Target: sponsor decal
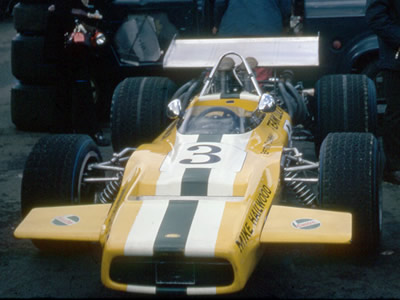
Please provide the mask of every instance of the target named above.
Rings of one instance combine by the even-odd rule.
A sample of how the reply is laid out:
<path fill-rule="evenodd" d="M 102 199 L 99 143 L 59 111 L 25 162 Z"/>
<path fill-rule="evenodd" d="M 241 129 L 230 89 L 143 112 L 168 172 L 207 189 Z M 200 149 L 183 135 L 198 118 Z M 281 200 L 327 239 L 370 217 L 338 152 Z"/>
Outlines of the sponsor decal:
<path fill-rule="evenodd" d="M 217 155 L 214 154 L 217 153 L 221 152 L 221 148 L 213 145 L 201 144 L 197 145 L 195 145 L 188 148 L 187 151 L 191 151 L 193 154 L 193 156 L 199 156 L 203 158 L 199 161 L 195 161 L 197 160 L 191 158 L 189 159 L 184 159 L 179 162 L 182 164 L 210 164 L 219 162 L 222 159 Z M 206 148 L 202 151 L 201 152 L 201 148 Z"/>
<path fill-rule="evenodd" d="M 271 113 L 269 120 L 267 121 L 267 125 L 272 128 L 276 130 L 278 130 L 283 116 L 283 110 L 278 106 L 275 111 Z"/>
<path fill-rule="evenodd" d="M 261 216 L 265 209 L 272 192 L 266 185 L 263 185 L 260 192 L 255 200 L 252 204 L 248 215 L 244 225 L 240 233 L 238 238 L 235 242 L 241 253 L 243 251 L 254 232 L 254 229 L 257 225 L 259 221 Z"/>
<path fill-rule="evenodd" d="M 261 154 L 267 154 L 267 155 L 271 153 L 269 152 L 272 145 L 272 143 L 274 140 L 274 135 L 270 133 L 267 138 L 263 145 L 263 150 L 262 148 Z"/>
<path fill-rule="evenodd" d="M 321 225 L 320 221 L 316 220 L 317 219 L 304 218 L 303 219 L 299 219 L 295 220 L 291 223 L 294 228 L 304 230 L 310 230 L 315 229 L 320 227 Z"/>
<path fill-rule="evenodd" d="M 166 234 L 165 237 L 168 238 L 179 238 L 182 236 L 180 234 L 174 233 L 168 233 L 170 234 Z"/>
<path fill-rule="evenodd" d="M 53 225 L 60 226 L 68 226 L 73 225 L 79 222 L 80 220 L 80 218 L 78 216 L 74 215 L 66 215 L 64 216 L 58 216 L 54 218 L 51 222 Z"/>

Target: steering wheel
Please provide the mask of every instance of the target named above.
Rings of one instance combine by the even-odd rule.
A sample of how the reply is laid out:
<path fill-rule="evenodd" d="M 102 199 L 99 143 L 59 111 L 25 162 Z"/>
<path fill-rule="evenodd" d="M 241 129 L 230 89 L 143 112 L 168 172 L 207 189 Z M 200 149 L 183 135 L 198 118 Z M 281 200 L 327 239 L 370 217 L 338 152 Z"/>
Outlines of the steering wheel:
<path fill-rule="evenodd" d="M 217 107 L 211 107 L 207 109 L 200 113 L 197 117 L 197 119 L 200 119 L 204 117 L 207 118 L 211 118 L 206 116 L 208 115 L 208 114 L 216 112 L 222 112 L 222 115 L 213 115 L 212 117 L 216 119 L 224 119 L 231 118 L 234 124 L 240 124 L 240 119 L 238 115 L 237 115 L 231 110 L 225 107 L 221 107 L 219 106 Z"/>
<path fill-rule="evenodd" d="M 228 108 L 222 107 L 210 107 L 202 112 L 194 119 L 189 128 L 198 130 L 204 133 L 210 133 L 214 134 L 221 133 L 225 134 L 240 133 L 240 117 Z M 213 115 L 206 116 L 210 114 Z"/>

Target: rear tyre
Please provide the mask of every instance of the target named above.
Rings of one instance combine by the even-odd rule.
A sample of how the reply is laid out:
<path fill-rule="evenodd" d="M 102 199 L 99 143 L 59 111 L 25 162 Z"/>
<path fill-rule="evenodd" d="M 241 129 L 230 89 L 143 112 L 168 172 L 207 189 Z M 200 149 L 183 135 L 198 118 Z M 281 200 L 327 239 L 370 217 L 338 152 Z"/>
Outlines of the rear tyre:
<path fill-rule="evenodd" d="M 320 157 L 319 194 L 319 203 L 322 208 L 338 211 L 350 212 L 353 218 L 352 225 L 352 242 L 350 248 L 353 253 L 360 254 L 364 256 L 368 256 L 376 254 L 379 246 L 382 224 L 382 198 L 381 194 L 382 190 L 381 184 L 382 178 L 382 156 L 377 139 L 371 133 L 330 133 L 325 139 L 321 146 Z"/>
<path fill-rule="evenodd" d="M 102 187 L 95 184 L 89 184 L 84 182 L 84 177 L 95 175 L 87 167 L 92 163 L 101 162 L 101 155 L 97 146 L 89 136 L 83 135 L 61 135 L 48 136 L 41 138 L 33 148 L 28 157 L 24 167 L 21 191 L 21 213 L 22 217 L 26 216 L 32 208 L 41 207 L 86 204 L 94 203 L 95 199 L 95 193 Z M 33 240 L 34 244 L 41 250 L 54 250 L 63 248 L 72 250 L 78 245 L 84 245 L 84 243 L 68 243 L 51 241 Z"/>
<path fill-rule="evenodd" d="M 318 154 L 322 142 L 329 132 L 367 132 L 376 133 L 377 123 L 377 114 L 376 93 L 375 86 L 372 80 L 365 75 L 355 74 L 348 74 L 346 75 L 331 75 L 323 76 L 316 84 L 315 91 L 317 103 L 316 130 L 315 135 L 316 153 Z"/>
<path fill-rule="evenodd" d="M 150 142 L 165 128 L 168 123 L 168 119 L 166 115 L 166 110 L 168 102 L 176 90 L 176 84 L 167 78 L 161 77 L 132 77 L 125 79 L 117 85 L 112 98 L 111 111 L 111 134 L 113 149 L 117 152 L 127 147 L 136 146 L 144 142 Z"/>
<path fill-rule="evenodd" d="M 384 114 L 386 107 L 386 102 L 384 94 L 383 85 L 383 77 L 381 68 L 378 65 L 378 58 L 375 58 L 367 64 L 365 66 L 361 71 L 362 74 L 364 74 L 373 80 L 376 88 L 377 102 L 377 135 L 380 136 L 384 133 L 382 131 L 383 129 L 383 122 Z"/>

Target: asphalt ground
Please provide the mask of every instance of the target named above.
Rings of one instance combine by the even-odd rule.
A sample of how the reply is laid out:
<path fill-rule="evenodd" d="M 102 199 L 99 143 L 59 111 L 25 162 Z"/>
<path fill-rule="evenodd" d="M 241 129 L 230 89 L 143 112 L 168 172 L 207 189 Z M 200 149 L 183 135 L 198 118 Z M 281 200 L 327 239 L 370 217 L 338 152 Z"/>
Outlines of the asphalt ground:
<path fill-rule="evenodd" d="M 13 236 L 13 232 L 20 220 L 20 191 L 23 168 L 27 156 L 38 139 L 49 133 L 19 132 L 12 123 L 10 113 L 10 89 L 17 82 L 11 73 L 10 52 L 11 40 L 16 34 L 11 20 L 0 21 L 0 298 L 140 298 L 144 296 L 117 292 L 104 288 L 100 280 L 100 259 L 98 255 L 92 254 L 65 255 L 59 254 L 42 254 L 27 240 L 16 240 Z M 337 255 L 328 251 L 324 246 L 301 246 L 297 245 L 267 249 L 264 257 L 243 291 L 229 297 L 303 299 L 331 299 L 400 298 L 400 187 L 387 183 L 383 183 L 383 234 L 380 254 L 377 259 L 365 262 L 343 255 Z M 110 157 L 111 147 L 105 147 L 101 149 L 106 158 Z M 312 153 L 312 145 L 304 144 L 306 151 Z M 105 132 L 109 136 L 109 129 L 105 127 Z"/>

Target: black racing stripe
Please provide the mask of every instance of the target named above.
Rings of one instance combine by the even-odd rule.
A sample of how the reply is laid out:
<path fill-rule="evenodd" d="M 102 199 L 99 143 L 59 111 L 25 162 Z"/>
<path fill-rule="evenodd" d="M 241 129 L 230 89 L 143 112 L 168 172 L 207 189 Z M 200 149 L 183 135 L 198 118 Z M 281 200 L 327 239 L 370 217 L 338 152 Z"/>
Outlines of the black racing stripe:
<path fill-rule="evenodd" d="M 210 168 L 187 168 L 184 173 L 182 178 L 181 187 L 181 196 L 207 196 L 208 187 L 208 183 L 211 170 Z"/>
<path fill-rule="evenodd" d="M 222 139 L 223 134 L 212 134 L 208 135 L 204 134 L 200 134 L 197 141 L 198 143 L 203 142 L 211 142 L 220 143 Z"/>
<path fill-rule="evenodd" d="M 175 288 L 169 287 L 156 287 L 156 295 L 163 296 L 178 296 L 187 295 L 187 290 L 185 287 L 179 288 L 181 287 L 173 287 Z"/>
<path fill-rule="evenodd" d="M 197 206 L 198 201 L 187 201 L 171 200 L 161 223 L 154 245 L 154 255 L 171 255 L 169 254 L 183 255 L 188 235 Z"/>

